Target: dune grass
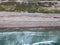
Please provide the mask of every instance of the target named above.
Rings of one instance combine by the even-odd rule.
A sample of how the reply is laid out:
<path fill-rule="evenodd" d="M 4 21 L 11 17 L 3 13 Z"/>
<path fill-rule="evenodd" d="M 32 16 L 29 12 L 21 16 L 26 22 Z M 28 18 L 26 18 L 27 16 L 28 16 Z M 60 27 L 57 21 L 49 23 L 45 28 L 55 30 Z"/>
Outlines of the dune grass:
<path fill-rule="evenodd" d="M 49 4 L 51 6 L 48 7 L 44 7 L 46 8 L 43 7 L 45 6 L 40 3 L 32 3 L 28 4 L 24 3 L 20 4 L 22 3 L 10 2 L 6 2 L 4 3 L 0 3 L 0 11 L 9 11 L 14 12 L 12 11 L 16 12 L 25 11 L 31 12 L 35 13 L 33 12 L 44 13 L 60 13 L 60 10 L 54 9 L 52 10 L 51 8 L 49 11 L 49 7 L 51 7 L 52 9 L 51 5 Z M 38 4 L 39 4 L 39 5 L 38 6 Z"/>

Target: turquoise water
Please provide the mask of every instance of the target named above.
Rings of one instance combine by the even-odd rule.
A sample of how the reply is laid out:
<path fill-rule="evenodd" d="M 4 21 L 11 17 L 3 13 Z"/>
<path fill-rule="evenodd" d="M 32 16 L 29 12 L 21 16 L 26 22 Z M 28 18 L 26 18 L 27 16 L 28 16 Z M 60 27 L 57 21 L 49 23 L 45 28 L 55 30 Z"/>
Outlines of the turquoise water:
<path fill-rule="evenodd" d="M 34 28 L 26 29 L 22 29 L 16 28 L 18 29 L 0 29 L 0 45 L 60 45 L 60 29 L 56 29 L 52 28 L 53 29 L 49 28 Z"/>

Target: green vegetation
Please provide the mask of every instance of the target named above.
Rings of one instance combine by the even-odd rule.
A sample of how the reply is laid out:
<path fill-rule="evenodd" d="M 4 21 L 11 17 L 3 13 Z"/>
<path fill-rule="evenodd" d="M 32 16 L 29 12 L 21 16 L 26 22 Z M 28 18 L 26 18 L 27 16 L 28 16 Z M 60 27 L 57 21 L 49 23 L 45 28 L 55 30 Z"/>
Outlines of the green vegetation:
<path fill-rule="evenodd" d="M 60 13 L 60 10 L 54 9 L 52 10 L 51 8 L 49 11 L 50 6 L 52 8 L 53 5 L 58 3 L 54 2 L 54 3 L 49 2 L 45 3 L 47 2 L 41 3 L 43 2 L 33 3 L 27 3 L 29 4 L 25 3 L 21 3 L 11 2 L 3 2 L 5 3 L 0 3 L 0 11 L 13 11 L 17 12 L 24 11 L 32 12 L 45 13 Z"/>

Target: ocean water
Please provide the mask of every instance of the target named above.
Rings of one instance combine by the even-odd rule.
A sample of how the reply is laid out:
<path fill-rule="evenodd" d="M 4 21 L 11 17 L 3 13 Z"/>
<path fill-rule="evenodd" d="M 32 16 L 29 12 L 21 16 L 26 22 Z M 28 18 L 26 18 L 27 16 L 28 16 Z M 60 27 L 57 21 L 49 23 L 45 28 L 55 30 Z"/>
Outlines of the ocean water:
<path fill-rule="evenodd" d="M 60 29 L 54 28 L 32 28 L 24 29 L 17 28 L 13 29 L 0 29 L 0 45 L 60 45 Z"/>

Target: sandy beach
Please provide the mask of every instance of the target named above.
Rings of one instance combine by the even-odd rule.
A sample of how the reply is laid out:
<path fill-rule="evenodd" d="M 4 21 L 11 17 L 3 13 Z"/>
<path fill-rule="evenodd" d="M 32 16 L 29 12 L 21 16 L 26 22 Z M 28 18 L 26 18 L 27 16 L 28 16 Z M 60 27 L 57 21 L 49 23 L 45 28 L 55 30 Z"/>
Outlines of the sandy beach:
<path fill-rule="evenodd" d="M 19 27 L 60 27 L 60 19 L 58 18 L 54 19 L 56 18 L 47 18 L 35 17 L 22 16 L 18 17 L 0 17 L 0 28 L 6 28 Z"/>

